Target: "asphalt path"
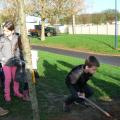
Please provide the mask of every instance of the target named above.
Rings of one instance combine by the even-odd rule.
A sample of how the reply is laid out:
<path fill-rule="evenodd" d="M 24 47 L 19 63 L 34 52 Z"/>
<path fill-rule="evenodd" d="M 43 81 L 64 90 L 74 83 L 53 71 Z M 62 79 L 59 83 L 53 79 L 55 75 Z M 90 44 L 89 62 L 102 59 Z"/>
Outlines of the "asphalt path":
<path fill-rule="evenodd" d="M 95 56 L 99 59 L 100 63 L 110 64 L 116 66 L 120 66 L 120 56 L 113 56 L 101 55 L 95 54 L 97 55 L 90 53 L 78 52 L 70 50 L 67 50 L 55 48 L 40 46 L 36 46 L 32 45 L 32 49 L 38 50 L 45 51 L 58 54 L 62 54 L 63 55 L 75 57 L 84 59 L 88 56 L 90 55 L 94 55 Z"/>

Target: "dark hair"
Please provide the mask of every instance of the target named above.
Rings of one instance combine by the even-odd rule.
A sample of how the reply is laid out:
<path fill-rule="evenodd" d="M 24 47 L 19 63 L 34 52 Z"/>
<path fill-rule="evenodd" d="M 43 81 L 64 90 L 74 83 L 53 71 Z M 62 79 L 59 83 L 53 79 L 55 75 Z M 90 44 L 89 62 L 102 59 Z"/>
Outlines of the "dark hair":
<path fill-rule="evenodd" d="M 95 56 L 89 56 L 85 61 L 85 65 L 89 67 L 96 66 L 96 67 L 100 67 L 100 63 L 99 62 Z"/>
<path fill-rule="evenodd" d="M 4 25 L 2 26 L 5 27 L 9 30 L 11 31 L 15 29 L 14 25 L 12 21 L 6 21 Z"/>

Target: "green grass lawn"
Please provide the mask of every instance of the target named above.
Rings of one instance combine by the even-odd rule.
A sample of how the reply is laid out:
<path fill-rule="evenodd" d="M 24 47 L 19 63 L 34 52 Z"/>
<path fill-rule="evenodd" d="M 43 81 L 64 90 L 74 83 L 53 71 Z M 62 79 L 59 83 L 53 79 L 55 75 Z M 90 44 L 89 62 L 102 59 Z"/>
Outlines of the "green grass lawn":
<path fill-rule="evenodd" d="M 40 51 L 39 54 L 40 60 L 38 63 L 38 70 L 40 74 L 41 78 L 37 83 L 36 87 L 37 91 L 37 94 L 39 105 L 41 120 L 48 120 L 49 117 L 51 119 L 55 116 L 64 114 L 62 111 L 62 105 L 64 100 L 66 96 L 69 92 L 65 84 L 65 80 L 64 80 L 67 74 L 71 69 L 72 68 L 76 66 L 77 65 L 82 64 L 85 62 L 81 59 L 75 58 L 67 56 L 55 54 L 47 52 Z M 95 93 L 93 97 L 94 100 L 98 100 L 101 99 L 107 101 L 111 99 L 115 99 L 120 98 L 120 68 L 114 66 L 102 64 L 93 78 L 89 82 L 90 86 L 94 89 Z M 7 104 L 4 102 L 2 94 L 0 94 L 0 104 L 5 107 L 9 109 L 11 111 L 9 115 L 0 119 L 1 120 L 10 120 L 8 119 L 17 120 L 32 120 L 31 108 L 30 103 L 23 102 L 17 98 L 13 97 L 13 100 L 11 104 Z"/>
<path fill-rule="evenodd" d="M 64 48 L 68 48 L 81 51 L 88 51 L 98 53 L 115 54 L 120 54 L 120 50 L 115 50 L 114 47 L 114 36 L 110 35 L 68 35 L 66 34 L 64 35 L 65 34 L 57 36 L 50 37 L 46 37 L 46 40 L 42 42 L 43 41 L 39 41 L 41 40 L 37 38 L 31 38 L 31 42 L 32 44 L 41 45 L 45 45 L 55 47 Z M 118 46 L 120 49 L 120 37 L 118 37 Z"/>

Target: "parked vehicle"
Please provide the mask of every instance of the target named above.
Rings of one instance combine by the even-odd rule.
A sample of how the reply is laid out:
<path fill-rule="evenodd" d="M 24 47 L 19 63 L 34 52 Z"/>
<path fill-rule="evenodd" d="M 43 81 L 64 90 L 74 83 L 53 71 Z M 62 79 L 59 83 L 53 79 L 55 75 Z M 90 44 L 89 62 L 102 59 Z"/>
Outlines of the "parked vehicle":
<path fill-rule="evenodd" d="M 41 25 L 35 25 L 35 28 L 33 29 L 29 29 L 29 31 L 28 31 L 31 36 L 41 36 Z M 45 36 L 55 36 L 57 33 L 55 28 L 53 27 L 45 27 Z"/>

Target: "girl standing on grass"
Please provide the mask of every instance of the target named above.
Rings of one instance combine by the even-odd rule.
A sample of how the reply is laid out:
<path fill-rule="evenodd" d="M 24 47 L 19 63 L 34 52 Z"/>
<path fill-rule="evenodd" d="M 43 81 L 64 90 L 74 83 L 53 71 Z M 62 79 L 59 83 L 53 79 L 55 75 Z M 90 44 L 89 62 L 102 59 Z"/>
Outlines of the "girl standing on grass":
<path fill-rule="evenodd" d="M 11 21 L 7 21 L 3 26 L 3 34 L 5 34 L 1 37 L 0 44 L 0 59 L 2 64 L 5 77 L 4 90 L 4 97 L 6 102 L 10 102 L 11 100 L 10 92 L 10 88 L 11 80 L 13 80 L 13 82 L 14 86 L 13 84 L 14 95 L 20 98 L 21 98 L 24 96 L 20 93 L 19 88 L 19 81 L 18 83 L 15 79 L 16 70 L 16 66 L 14 64 L 14 59 L 12 58 L 17 57 L 21 56 L 20 55 L 19 48 L 17 47 L 16 49 L 16 47 L 18 43 L 18 35 L 16 35 L 14 29 L 15 31 L 14 25 Z"/>

